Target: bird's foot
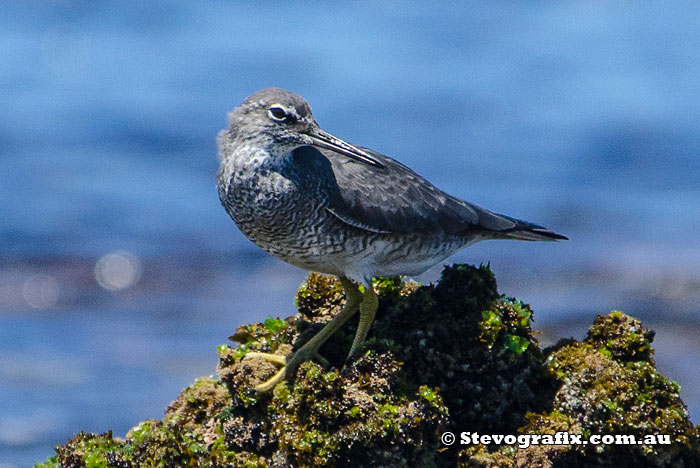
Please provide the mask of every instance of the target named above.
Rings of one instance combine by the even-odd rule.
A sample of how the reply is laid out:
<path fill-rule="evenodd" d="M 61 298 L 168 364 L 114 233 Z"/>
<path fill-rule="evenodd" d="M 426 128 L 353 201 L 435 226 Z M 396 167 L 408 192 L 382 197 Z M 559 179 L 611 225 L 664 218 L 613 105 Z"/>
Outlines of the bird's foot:
<path fill-rule="evenodd" d="M 295 352 L 286 356 L 282 356 L 274 354 L 254 352 L 247 353 L 246 357 L 255 358 L 261 358 L 269 362 L 283 366 L 276 374 L 266 381 L 256 386 L 254 390 L 261 393 L 270 391 L 280 382 L 291 376 L 302 362 L 313 359 L 318 361 L 326 368 L 329 362 L 317 353 L 320 348 L 358 309 L 363 301 L 363 296 L 358 288 L 352 281 L 345 277 L 338 278 L 346 292 L 346 303 L 342 310 L 315 335 L 305 344 Z M 360 326 L 354 340 L 352 350 L 359 350 L 364 340 L 376 310 L 376 295 L 370 287 L 369 309 L 361 314 L 365 318 L 360 320 Z"/>
<path fill-rule="evenodd" d="M 287 356 L 269 353 L 255 352 L 249 352 L 245 354 L 245 358 L 260 358 L 275 364 L 284 365 L 286 361 Z"/>
<path fill-rule="evenodd" d="M 285 356 L 270 353 L 250 352 L 245 355 L 246 358 L 259 358 L 275 364 L 283 366 L 278 372 L 269 379 L 255 387 L 255 391 L 259 393 L 263 393 L 271 391 L 277 384 L 283 381 L 294 373 L 300 364 L 308 360 L 315 359 L 324 367 L 328 367 L 328 361 L 319 354 L 317 350 L 313 349 L 306 349 L 303 347 L 293 353 Z"/>

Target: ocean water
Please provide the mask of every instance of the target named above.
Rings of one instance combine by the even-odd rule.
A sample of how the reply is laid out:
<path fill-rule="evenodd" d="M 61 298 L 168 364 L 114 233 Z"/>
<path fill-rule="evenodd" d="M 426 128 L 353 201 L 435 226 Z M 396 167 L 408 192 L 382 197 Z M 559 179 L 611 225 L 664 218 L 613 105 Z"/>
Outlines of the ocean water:
<path fill-rule="evenodd" d="M 194 377 L 215 373 L 215 349 L 240 323 L 293 314 L 293 293 L 307 273 L 273 259 L 245 239 L 219 205 L 214 180 L 217 164 L 215 134 L 225 125 L 225 115 L 254 90 L 276 85 L 304 95 L 322 127 L 349 141 L 373 148 L 404 162 L 448 192 L 500 212 L 542 224 L 572 238 L 558 244 L 481 243 L 452 257 L 451 262 L 491 263 L 503 292 L 531 303 L 545 345 L 570 336 L 581 339 L 596 314 L 622 308 L 656 330 L 656 361 L 663 372 L 680 383 L 694 423 L 700 422 L 700 141 L 700 6 L 695 2 L 614 2 L 457 2 L 431 6 L 421 2 L 372 2 L 347 4 L 266 2 L 97 2 L 64 0 L 36 2 L 7 1 L 0 6 L 0 462 L 2 468 L 27 466 L 52 454 L 52 448 L 80 430 L 122 434 L 142 419 L 162 416 L 165 407 Z M 439 265 L 417 279 L 428 283 L 439 278 Z"/>

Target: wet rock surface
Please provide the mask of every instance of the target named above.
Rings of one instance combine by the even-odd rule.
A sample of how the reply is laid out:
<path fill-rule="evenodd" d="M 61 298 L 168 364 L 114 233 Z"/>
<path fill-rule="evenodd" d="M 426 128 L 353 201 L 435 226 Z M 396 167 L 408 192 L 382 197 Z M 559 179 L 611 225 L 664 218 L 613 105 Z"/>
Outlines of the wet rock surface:
<path fill-rule="evenodd" d="M 691 424 L 677 384 L 657 373 L 652 356 L 653 332 L 643 327 L 640 321 L 617 311 L 596 318 L 584 341 L 563 340 L 555 346 L 541 351 L 531 329 L 534 314 L 526 303 L 498 294 L 495 279 L 489 268 L 458 265 L 446 268 L 438 285 L 421 286 L 392 279 L 378 279 L 374 286 L 380 295 L 380 305 L 363 354 L 352 363 L 344 362 L 354 335 L 355 323 L 348 323 L 320 349 L 329 366 L 313 362 L 303 363 L 292 378 L 276 386 L 270 394 L 255 394 L 250 388 L 274 375 L 278 367 L 261 359 L 245 358 L 248 350 L 287 354 L 306 342 L 339 310 L 345 300 L 341 286 L 332 278 L 311 273 L 296 295 L 299 314 L 284 320 L 269 318 L 264 322 L 241 326 L 231 338 L 239 344 L 220 346 L 217 376 L 197 379 L 168 406 L 164 419 L 142 421 L 122 439 L 107 434 L 78 434 L 66 444 L 56 448 L 56 455 L 38 466 L 88 467 L 205 466 L 258 467 L 348 466 L 385 467 L 666 466 L 688 467 L 700 465 L 700 430 Z M 648 435 L 668 434 L 671 444 L 597 445 L 560 444 L 554 445 L 459 444 L 459 433 L 464 431 L 481 434 L 553 434 L 564 431 L 584 435 L 626 434 L 642 439 Z M 456 444 L 444 446 L 439 436 L 447 431 L 457 434 Z"/>

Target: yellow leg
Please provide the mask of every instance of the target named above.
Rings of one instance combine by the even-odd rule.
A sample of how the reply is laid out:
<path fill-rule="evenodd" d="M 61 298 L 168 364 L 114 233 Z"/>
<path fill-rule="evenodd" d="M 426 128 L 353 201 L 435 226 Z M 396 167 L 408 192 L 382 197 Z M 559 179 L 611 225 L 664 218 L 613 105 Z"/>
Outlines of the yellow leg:
<path fill-rule="evenodd" d="M 270 362 L 283 365 L 282 369 L 267 381 L 255 387 L 257 392 L 266 392 L 271 390 L 280 382 L 291 375 L 302 362 L 318 357 L 318 349 L 350 318 L 356 313 L 360 304 L 363 300 L 363 296 L 356 285 L 346 277 L 339 278 L 346 294 L 346 303 L 342 310 L 318 333 L 298 350 L 287 356 L 282 356 L 273 354 L 253 352 L 247 353 L 245 357 L 256 358 L 262 358 Z"/>
<path fill-rule="evenodd" d="M 365 290 L 362 301 L 359 307 L 360 315 L 358 327 L 348 357 L 348 361 L 354 358 L 358 355 L 365 340 L 369 330 L 374 320 L 378 305 L 378 297 L 370 284 Z"/>

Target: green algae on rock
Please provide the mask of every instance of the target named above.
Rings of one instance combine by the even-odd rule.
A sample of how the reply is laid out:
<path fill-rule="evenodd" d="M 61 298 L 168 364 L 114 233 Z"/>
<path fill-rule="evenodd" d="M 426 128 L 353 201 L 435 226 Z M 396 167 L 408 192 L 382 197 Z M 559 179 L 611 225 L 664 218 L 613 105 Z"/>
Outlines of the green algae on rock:
<path fill-rule="evenodd" d="M 245 358 L 248 351 L 288 354 L 314 335 L 343 305 L 342 287 L 332 278 L 311 273 L 296 295 L 298 314 L 285 320 L 268 318 L 265 322 L 241 326 L 231 337 L 239 346 L 220 346 L 218 376 L 198 379 L 168 406 L 163 421 L 147 420 L 134 427 L 123 440 L 107 434 L 78 434 L 39 467 L 161 467 L 180 466 L 245 467 L 383 466 L 387 467 L 630 466 L 694 466 L 700 463 L 699 429 L 691 425 L 677 385 L 657 373 L 651 356 L 653 332 L 643 328 L 640 322 L 618 311 L 597 318 L 583 343 L 567 340 L 542 352 L 530 328 L 534 316 L 528 305 L 497 293 L 495 279 L 489 268 L 458 265 L 446 268 L 438 285 L 422 286 L 389 278 L 378 279 L 374 285 L 380 296 L 380 306 L 363 355 L 350 364 L 344 361 L 354 335 L 353 324 L 340 329 L 319 351 L 327 363 L 304 362 L 292 378 L 277 385 L 271 395 L 251 393 L 251 387 L 269 378 L 278 369 L 262 359 Z M 553 434 L 559 430 L 580 434 L 668 434 L 674 442 L 670 445 L 533 446 L 526 448 L 502 445 L 444 446 L 439 439 L 443 431 L 491 434 Z"/>
<path fill-rule="evenodd" d="M 584 341 L 563 340 L 556 346 L 546 351 L 545 369 L 559 386 L 551 399 L 551 411 L 527 413 L 528 424 L 516 429 L 520 434 L 552 434 L 563 431 L 588 437 L 594 434 L 630 435 L 641 441 L 647 435 L 665 435 L 672 442 L 668 445 L 534 445 L 514 452 L 511 447 L 498 447 L 472 446 L 460 454 L 464 466 L 483 467 L 553 466 L 682 467 L 698 466 L 700 462 L 700 429 L 690 424 L 687 410 L 680 398 L 678 384 L 662 376 L 654 367 L 651 344 L 654 335 L 653 331 L 643 328 L 640 321 L 615 310 L 605 316 L 598 316 Z"/>

